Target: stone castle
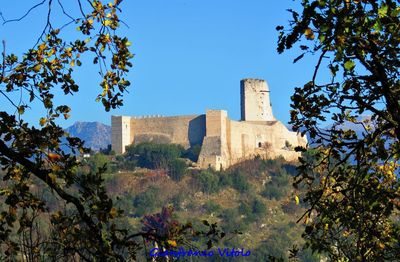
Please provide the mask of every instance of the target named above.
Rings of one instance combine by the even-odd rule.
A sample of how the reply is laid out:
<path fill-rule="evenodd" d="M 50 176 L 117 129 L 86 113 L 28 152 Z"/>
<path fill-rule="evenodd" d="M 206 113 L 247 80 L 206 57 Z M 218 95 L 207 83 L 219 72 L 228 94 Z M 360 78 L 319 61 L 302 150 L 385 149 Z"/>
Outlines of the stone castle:
<path fill-rule="evenodd" d="M 112 116 L 112 149 L 118 154 L 124 154 L 126 146 L 143 142 L 168 143 L 180 144 L 187 149 L 195 145 L 201 145 L 201 149 L 197 164 L 201 168 L 213 168 L 217 170 L 224 169 L 243 160 L 251 158 L 258 155 L 264 158 L 273 158 L 281 156 L 290 161 L 298 159 L 299 153 L 294 151 L 294 147 L 307 145 L 306 138 L 288 129 L 283 123 L 274 118 L 270 101 L 270 92 L 266 81 L 257 79 L 245 79 L 240 81 L 241 107 L 241 121 L 230 120 L 226 110 L 207 110 L 205 114 L 196 115 L 165 117 L 155 116 L 144 117 Z"/>

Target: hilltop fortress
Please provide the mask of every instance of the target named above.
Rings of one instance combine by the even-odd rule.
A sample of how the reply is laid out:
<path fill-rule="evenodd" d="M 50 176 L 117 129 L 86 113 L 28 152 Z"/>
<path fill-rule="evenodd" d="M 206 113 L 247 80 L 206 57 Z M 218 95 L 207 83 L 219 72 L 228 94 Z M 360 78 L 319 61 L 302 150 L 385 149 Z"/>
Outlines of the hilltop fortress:
<path fill-rule="evenodd" d="M 187 149 L 195 145 L 201 145 L 201 149 L 197 164 L 201 168 L 213 168 L 217 170 L 224 169 L 243 160 L 251 158 L 258 155 L 264 158 L 275 158 L 282 155 L 286 160 L 297 160 L 299 153 L 294 151 L 294 147 L 307 144 L 306 138 L 294 132 L 288 130 L 284 124 L 274 118 L 270 101 L 270 92 L 266 81 L 257 79 L 245 79 L 240 81 L 241 107 L 241 121 L 230 120 L 226 110 L 207 110 L 206 114 L 196 115 L 165 117 L 154 116 L 146 117 L 112 116 L 112 149 L 118 154 L 124 153 L 126 146 L 143 142 L 168 143 L 180 144 Z"/>

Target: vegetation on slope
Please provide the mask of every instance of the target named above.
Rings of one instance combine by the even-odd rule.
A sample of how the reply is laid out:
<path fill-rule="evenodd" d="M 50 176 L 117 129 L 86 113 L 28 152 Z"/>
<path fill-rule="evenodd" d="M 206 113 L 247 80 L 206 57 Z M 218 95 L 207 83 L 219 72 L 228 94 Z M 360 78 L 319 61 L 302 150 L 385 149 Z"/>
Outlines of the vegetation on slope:
<path fill-rule="evenodd" d="M 109 156 L 109 165 L 113 166 L 114 172 L 109 172 L 106 177 L 106 184 L 108 191 L 121 209 L 125 211 L 130 225 L 139 231 L 143 215 L 159 211 L 161 207 L 170 205 L 174 207 L 176 216 L 179 221 L 187 221 L 200 227 L 204 219 L 212 223 L 217 222 L 229 236 L 224 239 L 214 247 L 244 248 L 252 251 L 251 257 L 246 257 L 246 261 L 258 261 L 267 259 L 269 255 L 277 257 L 287 258 L 289 249 L 294 245 L 302 246 L 301 234 L 303 227 L 295 222 L 305 210 L 302 204 L 296 206 L 295 195 L 302 194 L 299 190 L 295 191 L 291 185 L 296 171 L 295 164 L 286 162 L 281 158 L 273 160 L 265 160 L 258 158 L 246 161 L 227 170 L 218 172 L 210 169 L 206 170 L 199 170 L 190 166 L 194 163 L 182 158 L 186 153 L 179 145 L 162 145 L 146 143 L 129 147 L 125 156 Z M 312 255 L 309 250 L 300 250 L 299 255 L 301 261 L 316 261 L 318 256 Z M 185 164 L 179 177 L 174 177 L 171 168 L 177 160 Z M 102 166 L 104 162 L 92 163 L 98 161 L 96 156 L 92 156 L 88 161 L 89 166 Z"/>

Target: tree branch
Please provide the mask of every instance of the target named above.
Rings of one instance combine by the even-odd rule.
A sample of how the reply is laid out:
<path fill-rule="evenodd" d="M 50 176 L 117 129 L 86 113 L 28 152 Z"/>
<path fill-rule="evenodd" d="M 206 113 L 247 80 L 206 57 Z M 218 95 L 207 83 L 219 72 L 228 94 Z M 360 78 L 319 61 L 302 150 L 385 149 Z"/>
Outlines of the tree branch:
<path fill-rule="evenodd" d="M 86 213 L 85 208 L 80 202 L 80 200 L 64 191 L 59 185 L 53 182 L 49 175 L 51 172 L 47 170 L 40 169 L 38 165 L 25 158 L 25 157 L 16 152 L 12 150 L 0 139 L 0 153 L 11 160 L 22 165 L 33 174 L 45 183 L 52 189 L 64 200 L 68 203 L 72 203 L 76 208 L 80 216 L 93 233 L 97 235 L 98 242 L 102 245 L 102 241 L 101 236 L 97 233 L 98 229 L 95 223 L 90 216 Z"/>

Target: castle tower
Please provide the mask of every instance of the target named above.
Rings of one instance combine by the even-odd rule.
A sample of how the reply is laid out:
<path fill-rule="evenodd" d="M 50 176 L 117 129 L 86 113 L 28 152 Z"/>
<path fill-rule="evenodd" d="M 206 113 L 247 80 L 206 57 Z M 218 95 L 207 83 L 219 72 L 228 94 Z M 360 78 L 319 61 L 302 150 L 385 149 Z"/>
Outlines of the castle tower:
<path fill-rule="evenodd" d="M 125 147 L 131 144 L 132 143 L 131 134 L 131 117 L 123 116 L 112 116 L 111 120 L 112 126 L 112 150 L 114 150 L 116 154 L 121 154 L 125 153 Z"/>
<path fill-rule="evenodd" d="M 241 121 L 274 121 L 270 99 L 269 89 L 268 85 L 265 80 L 255 79 L 244 79 L 240 81 L 241 101 Z"/>

